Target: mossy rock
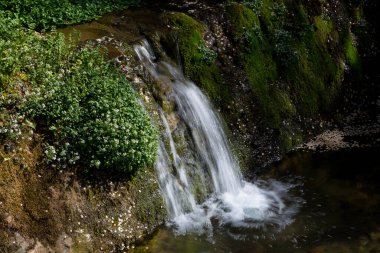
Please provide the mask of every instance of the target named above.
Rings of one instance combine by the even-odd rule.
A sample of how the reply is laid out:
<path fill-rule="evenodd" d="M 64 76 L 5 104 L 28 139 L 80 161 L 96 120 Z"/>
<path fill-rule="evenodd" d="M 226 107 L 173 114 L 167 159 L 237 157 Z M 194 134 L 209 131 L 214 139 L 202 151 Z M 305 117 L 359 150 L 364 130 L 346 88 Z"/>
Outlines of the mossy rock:
<path fill-rule="evenodd" d="M 204 25 L 191 17 L 183 13 L 171 12 L 164 16 L 165 23 L 172 28 L 172 36 L 167 36 L 163 44 L 171 46 L 175 45 L 178 49 L 178 53 L 180 57 L 180 62 L 183 68 L 184 74 L 187 76 L 204 90 L 211 99 L 218 105 L 228 102 L 230 99 L 230 93 L 227 85 L 215 60 L 206 59 L 205 50 L 208 51 L 212 50 L 207 48 L 203 36 L 205 29 Z"/>
<path fill-rule="evenodd" d="M 333 24 L 331 20 L 326 19 L 321 16 L 315 16 L 313 22 L 316 28 L 316 34 L 318 39 L 320 43 L 327 43 L 330 35 L 331 35 L 334 30 Z M 334 35 L 335 39 L 339 39 L 335 37 L 336 35 L 337 37 L 337 33 L 334 33 Z"/>
<path fill-rule="evenodd" d="M 349 31 L 348 31 L 344 37 L 343 46 L 344 44 L 344 50 L 346 60 L 352 71 L 354 78 L 359 79 L 360 79 L 362 75 L 361 62 L 360 56 L 357 47 L 356 47 L 353 34 Z"/>
<path fill-rule="evenodd" d="M 227 18 L 230 23 L 231 27 L 232 35 L 235 39 L 241 37 L 247 29 L 257 26 L 261 26 L 258 18 L 254 12 L 253 11 L 242 4 L 240 4 L 234 3 L 229 6 L 228 6 L 226 10 Z"/>
<path fill-rule="evenodd" d="M 302 113 L 311 116 L 315 115 L 319 110 L 327 111 L 331 110 L 334 99 L 339 93 L 340 87 L 344 72 L 344 67 L 341 60 L 342 56 L 337 49 L 338 47 L 339 35 L 332 21 L 321 16 L 313 17 L 313 23 L 305 19 L 305 26 L 309 26 L 313 25 L 314 29 L 304 31 L 302 35 L 294 42 L 294 47 L 298 55 L 298 60 L 297 64 L 289 68 L 284 71 L 284 76 L 289 84 L 294 84 L 295 98 Z M 300 5 L 299 10 L 304 9 Z"/>
<path fill-rule="evenodd" d="M 282 121 L 295 122 L 296 114 L 314 118 L 321 112 L 333 110 L 336 99 L 340 92 L 344 73 L 344 59 L 346 59 L 352 69 L 357 72 L 360 59 L 351 33 L 345 36 L 344 28 L 338 29 L 334 19 L 319 12 L 313 12 L 309 6 L 305 6 L 295 1 L 280 1 L 276 2 L 265 0 L 254 8 L 250 9 L 241 4 L 230 4 L 226 9 L 231 35 L 239 52 L 238 58 L 247 76 L 258 103 L 265 125 L 275 129 L 283 150 L 288 150 L 302 139 L 301 135 L 285 128 Z"/>
<path fill-rule="evenodd" d="M 165 207 L 164 209 L 165 204 L 160 192 L 158 183 L 155 178 L 154 169 L 152 168 L 148 168 L 143 172 L 141 172 L 132 179 L 129 183 L 129 187 L 131 194 L 137 201 L 135 202 L 136 206 L 134 210 L 134 214 L 138 219 L 141 223 L 148 225 L 149 228 L 152 228 L 164 220 L 167 214 Z"/>
<path fill-rule="evenodd" d="M 285 115 L 291 115 L 296 111 L 288 95 L 280 90 L 275 84 L 278 77 L 277 67 L 273 57 L 272 47 L 261 30 L 259 20 L 255 13 L 246 7 L 240 4 L 236 4 L 228 8 L 228 20 L 232 29 L 232 33 L 238 40 L 238 46 L 241 52 L 239 56 L 240 62 L 243 66 L 256 97 L 260 105 L 263 114 L 266 119 L 267 123 L 275 127 L 279 126 L 280 118 Z"/>

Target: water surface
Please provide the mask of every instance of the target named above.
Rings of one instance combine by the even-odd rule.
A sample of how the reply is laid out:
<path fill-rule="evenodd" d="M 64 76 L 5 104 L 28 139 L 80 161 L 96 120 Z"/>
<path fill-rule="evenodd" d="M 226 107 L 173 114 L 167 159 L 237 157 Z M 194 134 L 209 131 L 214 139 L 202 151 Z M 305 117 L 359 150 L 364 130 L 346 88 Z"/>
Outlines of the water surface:
<path fill-rule="evenodd" d="M 291 154 L 275 165 L 267 175 L 262 177 L 256 184 L 266 187 L 274 179 L 293 186 L 288 193 L 291 198 L 302 199 L 300 208 L 292 223 L 284 227 L 272 226 L 270 222 L 258 228 L 234 227 L 214 223 L 212 234 L 204 234 L 191 233 L 184 235 L 178 235 L 173 229 L 164 227 L 157 231 L 153 238 L 141 246 L 136 248 L 133 252 L 179 252 L 188 253 L 225 252 L 247 253 L 256 252 L 280 253 L 295 252 L 380 252 L 380 167 L 379 148 L 369 148 L 367 149 L 354 149 L 315 154 L 308 152 L 299 152 Z"/>

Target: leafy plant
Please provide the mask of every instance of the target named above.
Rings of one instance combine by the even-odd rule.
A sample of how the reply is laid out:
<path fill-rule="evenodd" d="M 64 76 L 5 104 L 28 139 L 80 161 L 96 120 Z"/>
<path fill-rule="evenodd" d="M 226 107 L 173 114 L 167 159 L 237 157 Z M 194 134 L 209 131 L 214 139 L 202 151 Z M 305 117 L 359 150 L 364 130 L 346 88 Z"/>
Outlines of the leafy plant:
<path fill-rule="evenodd" d="M 241 40 L 242 44 L 246 46 L 249 51 L 257 42 L 258 41 L 263 41 L 263 35 L 261 30 L 259 26 L 252 26 L 254 27 L 247 28 L 245 29 L 238 39 Z"/>
<path fill-rule="evenodd" d="M 285 30 L 281 29 L 277 29 L 274 33 L 274 39 L 275 43 L 274 48 L 274 52 L 277 59 L 277 61 L 281 66 L 282 67 L 287 67 L 297 63 L 298 57 L 297 51 L 292 47 L 292 38 L 290 33 Z"/>
<path fill-rule="evenodd" d="M 261 8 L 263 3 L 261 2 L 264 0 L 244 0 L 243 3 L 246 6 L 252 10 L 256 15 L 260 15 L 261 13 Z"/>
<path fill-rule="evenodd" d="M 105 59 L 98 48 L 88 45 L 83 46 L 78 50 L 74 41 L 67 41 L 62 34 L 54 33 L 43 36 L 32 31 L 15 26 L 6 30 L 8 18 L 0 16 L 0 71 L 1 83 L 0 88 L 4 99 L 0 104 L 2 115 L 10 114 L 8 118 L 13 119 L 16 112 L 23 117 L 34 119 L 37 123 L 36 129 L 45 134 L 47 142 L 45 152 L 47 160 L 63 167 L 78 163 L 82 164 L 86 168 L 114 169 L 132 173 L 138 169 L 154 162 L 156 156 L 157 142 L 157 135 L 156 130 L 151 123 L 149 117 L 141 106 L 135 93 L 128 82 L 116 67 Z M 9 131 L 3 129 L 16 129 L 15 124 L 4 125 L 2 132 Z"/>
<path fill-rule="evenodd" d="M 26 27 L 38 30 L 50 29 L 56 26 L 63 26 L 78 23 L 95 19 L 106 13 L 121 9 L 138 4 L 140 0 L 0 0 L 0 9 L 6 12 L 8 16 L 14 19 L 18 19 Z"/>
<path fill-rule="evenodd" d="M 214 62 L 217 59 L 218 55 L 216 52 L 211 49 L 207 48 L 205 45 L 201 44 L 202 45 L 198 46 L 198 49 L 201 55 L 201 61 L 205 62 L 206 64 L 210 64 Z"/>

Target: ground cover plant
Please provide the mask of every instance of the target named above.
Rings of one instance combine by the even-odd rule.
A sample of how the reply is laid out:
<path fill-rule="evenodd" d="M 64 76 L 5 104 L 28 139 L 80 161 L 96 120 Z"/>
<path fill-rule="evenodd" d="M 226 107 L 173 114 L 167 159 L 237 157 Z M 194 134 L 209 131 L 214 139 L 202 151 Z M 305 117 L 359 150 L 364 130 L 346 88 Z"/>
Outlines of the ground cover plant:
<path fill-rule="evenodd" d="M 84 169 L 96 168 L 122 171 L 132 174 L 137 170 L 154 162 L 157 148 L 157 133 L 131 86 L 112 62 L 107 61 L 98 47 L 88 44 L 78 48 L 74 40 L 68 40 L 61 34 L 55 32 L 44 35 L 23 27 L 23 20 L 8 17 L 7 13 L 1 12 L 0 17 L 0 85 L 1 98 L 0 105 L 0 142 L 17 141 L 23 138 L 27 131 L 35 130 L 43 134 L 45 142 L 45 160 L 62 169 L 80 163 Z"/>
<path fill-rule="evenodd" d="M 80 23 L 98 18 L 106 13 L 123 9 L 138 4 L 140 0 L 0 0 L 0 10 L 3 10 L 7 16 L 20 21 L 22 25 L 37 30 L 52 29 L 50 28 Z"/>

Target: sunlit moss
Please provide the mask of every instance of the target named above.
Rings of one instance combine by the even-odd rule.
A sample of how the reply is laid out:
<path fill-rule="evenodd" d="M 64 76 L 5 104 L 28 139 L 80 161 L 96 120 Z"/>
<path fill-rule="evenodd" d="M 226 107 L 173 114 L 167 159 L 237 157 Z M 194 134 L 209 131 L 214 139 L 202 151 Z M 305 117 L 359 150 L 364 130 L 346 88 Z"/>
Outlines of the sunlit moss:
<path fill-rule="evenodd" d="M 221 72 L 215 62 L 205 61 L 202 48 L 205 48 L 205 42 L 203 39 L 204 26 L 202 24 L 191 17 L 183 13 L 172 12 L 165 15 L 165 19 L 168 25 L 173 28 L 177 36 L 177 41 L 179 49 L 179 53 L 181 57 L 181 61 L 185 75 L 186 75 L 203 89 L 204 89 L 211 99 L 215 102 L 220 104 L 221 102 L 226 103 L 230 98 L 230 93 L 227 85 L 221 74 Z"/>
<path fill-rule="evenodd" d="M 325 19 L 320 16 L 316 16 L 315 18 L 314 16 L 314 24 L 316 27 L 316 34 L 318 38 L 322 43 L 326 43 L 328 39 L 329 36 L 333 30 L 333 25 L 331 20 L 329 20 Z"/>
<path fill-rule="evenodd" d="M 357 78 L 361 76 L 361 62 L 359 54 L 357 48 L 355 44 L 353 35 L 351 32 L 347 32 L 347 33 L 344 40 L 344 45 L 345 55 L 347 62 Z"/>

